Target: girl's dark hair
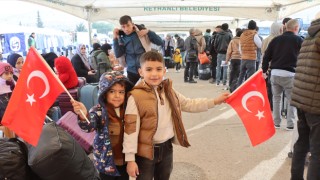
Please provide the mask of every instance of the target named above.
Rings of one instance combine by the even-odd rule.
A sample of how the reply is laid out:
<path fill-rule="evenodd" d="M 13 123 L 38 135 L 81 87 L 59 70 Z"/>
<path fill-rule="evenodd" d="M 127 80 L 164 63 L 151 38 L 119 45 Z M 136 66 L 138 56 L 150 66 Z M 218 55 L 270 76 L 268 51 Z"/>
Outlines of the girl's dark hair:
<path fill-rule="evenodd" d="M 119 21 L 120 25 L 123 25 L 128 23 L 129 21 L 132 22 L 132 20 L 130 16 L 126 15 L 125 15 L 121 17 Z"/>
<path fill-rule="evenodd" d="M 142 55 L 140 58 L 140 63 L 141 65 L 148 61 L 155 61 L 159 62 L 164 63 L 164 61 L 162 55 L 160 53 L 153 51 L 149 51 L 143 54 Z"/>

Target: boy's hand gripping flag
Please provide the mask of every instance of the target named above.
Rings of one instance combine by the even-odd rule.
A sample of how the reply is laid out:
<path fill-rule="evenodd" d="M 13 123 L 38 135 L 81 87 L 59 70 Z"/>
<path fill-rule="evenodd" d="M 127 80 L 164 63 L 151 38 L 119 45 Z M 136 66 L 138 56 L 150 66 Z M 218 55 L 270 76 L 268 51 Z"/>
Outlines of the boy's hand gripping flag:
<path fill-rule="evenodd" d="M 257 145 L 265 141 L 274 135 L 275 131 L 272 114 L 269 103 L 267 93 L 265 80 L 262 75 L 262 71 L 261 69 L 254 74 L 245 82 L 239 88 L 234 91 L 226 101 L 229 105 L 233 107 L 242 121 L 246 129 L 250 139 L 253 146 Z"/>
<path fill-rule="evenodd" d="M 59 94 L 65 90 L 65 88 L 60 81 L 58 81 L 56 76 L 48 65 L 32 46 L 30 49 L 15 88 L 6 109 L 2 122 L 3 125 L 8 127 L 16 133 L 20 137 L 34 146 L 36 146 L 38 142 L 46 115 L 48 110 L 56 99 Z"/>

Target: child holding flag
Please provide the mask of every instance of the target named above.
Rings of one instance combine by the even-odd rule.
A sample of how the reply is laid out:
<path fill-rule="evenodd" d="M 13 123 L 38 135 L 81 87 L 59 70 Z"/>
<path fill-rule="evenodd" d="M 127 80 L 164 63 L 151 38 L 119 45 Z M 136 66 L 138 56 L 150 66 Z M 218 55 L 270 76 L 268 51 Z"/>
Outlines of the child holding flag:
<path fill-rule="evenodd" d="M 133 86 L 129 80 L 119 72 L 115 71 L 113 72 L 105 73 L 100 77 L 99 88 L 99 98 L 98 96 L 99 105 L 92 108 L 88 114 L 86 107 L 80 102 L 74 101 L 72 104 L 74 108 L 74 112 L 78 114 L 80 119 L 79 124 L 80 127 L 88 132 L 96 130 L 96 134 L 94 142 L 94 155 L 95 165 L 99 172 L 102 180 L 108 179 L 119 180 L 128 180 L 129 178 L 126 172 L 126 165 L 124 159 L 124 155 L 122 152 L 122 147 L 124 127 L 123 123 L 126 101 L 126 94 Z M 80 110 L 82 110 L 86 117 L 90 120 L 90 124 L 87 123 Z"/>
<path fill-rule="evenodd" d="M 206 111 L 211 108 L 224 102 L 228 97 L 229 93 L 224 93 L 214 99 L 210 99 L 204 98 L 200 99 L 191 99 L 187 98 L 173 89 L 171 80 L 167 79 L 163 80 L 166 70 L 164 66 L 164 61 L 161 55 L 156 52 L 150 51 L 143 54 L 140 60 L 141 67 L 138 71 L 143 80 L 138 82 L 129 95 L 128 103 L 125 115 L 125 123 L 123 149 L 126 162 L 128 162 L 127 169 L 129 176 L 139 179 L 169 179 L 173 166 L 173 159 L 172 142 L 180 145 L 184 147 L 190 147 L 182 121 L 181 111 L 192 112 L 199 112 Z"/>

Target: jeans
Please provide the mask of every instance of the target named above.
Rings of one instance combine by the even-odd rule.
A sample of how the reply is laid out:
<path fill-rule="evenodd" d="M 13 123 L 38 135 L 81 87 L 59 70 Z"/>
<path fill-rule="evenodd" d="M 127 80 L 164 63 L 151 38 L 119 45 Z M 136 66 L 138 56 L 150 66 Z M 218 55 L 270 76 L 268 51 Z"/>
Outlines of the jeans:
<path fill-rule="evenodd" d="M 294 127 L 294 113 L 295 109 L 294 107 L 290 105 L 292 89 L 293 87 L 293 81 L 294 77 L 283 77 L 279 76 L 271 75 L 271 83 L 273 98 L 273 112 L 274 124 L 276 125 L 280 125 L 281 121 L 281 94 L 284 92 L 287 99 L 288 106 L 287 119 L 287 127 Z"/>
<path fill-rule="evenodd" d="M 155 144 L 154 147 L 154 159 L 150 160 L 146 158 L 138 156 L 136 156 L 136 162 L 138 166 L 139 170 L 139 174 L 137 178 L 137 180 L 154 180 L 165 180 L 169 180 L 173 167 L 173 149 L 171 139 L 161 144 Z"/>
<path fill-rule="evenodd" d="M 244 80 L 246 75 L 247 75 L 247 79 L 248 78 L 255 73 L 255 71 L 256 61 L 254 60 L 241 60 L 240 71 L 239 79 L 238 80 L 237 87 L 238 87 L 242 84 Z"/>
<path fill-rule="evenodd" d="M 175 63 L 175 68 L 177 71 L 180 70 L 181 66 L 180 61 L 179 63 Z"/>
<path fill-rule="evenodd" d="M 307 177 L 308 180 L 320 180 L 320 143 L 319 139 L 320 135 L 320 114 L 314 114 L 308 113 L 298 109 L 298 129 L 299 137 L 297 141 L 294 146 L 294 148 L 291 169 L 291 180 L 303 180 L 304 167 L 305 161 L 306 156 L 310 148 L 311 155 L 309 164 L 308 168 Z"/>
<path fill-rule="evenodd" d="M 184 73 L 184 81 L 191 81 L 195 79 L 193 79 L 194 71 L 195 67 L 196 69 L 197 62 L 186 62 L 186 65 Z"/>
<path fill-rule="evenodd" d="M 101 173 L 99 174 L 101 179 L 102 180 L 128 180 L 129 178 L 129 176 L 126 171 L 126 165 L 122 165 L 124 166 L 116 166 L 116 167 L 119 172 L 121 176 L 111 176 Z"/>
<path fill-rule="evenodd" d="M 187 51 L 182 51 L 184 52 L 180 52 L 182 59 L 182 67 L 185 67 L 186 65 L 185 59 L 185 55 L 186 53 L 185 52 Z"/>
<path fill-rule="evenodd" d="M 218 53 L 217 58 L 216 74 L 216 81 L 218 85 L 220 83 L 221 75 L 221 70 L 223 67 L 223 85 L 226 85 L 227 77 L 227 72 L 228 66 L 221 66 L 223 60 L 224 62 L 226 59 L 226 54 L 222 54 Z"/>
<path fill-rule="evenodd" d="M 229 82 L 230 92 L 233 92 L 237 87 L 237 83 L 240 72 L 240 68 L 241 60 L 239 59 L 231 59 L 230 72 L 230 77 Z"/>

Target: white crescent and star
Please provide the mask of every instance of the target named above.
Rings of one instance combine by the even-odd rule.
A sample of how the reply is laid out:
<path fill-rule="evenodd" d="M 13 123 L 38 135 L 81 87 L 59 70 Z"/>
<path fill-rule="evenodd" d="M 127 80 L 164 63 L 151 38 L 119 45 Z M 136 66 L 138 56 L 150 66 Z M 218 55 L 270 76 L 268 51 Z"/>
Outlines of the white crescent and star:
<path fill-rule="evenodd" d="M 50 86 L 47 78 L 43 72 L 38 70 L 34 70 L 36 71 L 32 71 L 29 75 L 27 81 L 27 88 L 29 88 L 29 84 L 30 80 L 34 77 L 38 77 L 39 78 L 44 82 L 45 86 L 45 90 L 41 96 L 39 97 L 40 99 L 44 97 L 48 94 L 50 90 Z M 36 101 L 34 98 L 34 94 L 30 95 L 27 94 L 28 98 L 27 98 L 26 102 L 30 102 L 31 107 L 33 102 L 37 102 Z"/>
<path fill-rule="evenodd" d="M 244 109 L 249 112 L 252 113 L 252 111 L 247 108 L 247 102 L 250 97 L 256 96 L 260 98 L 261 100 L 262 98 L 263 104 L 263 108 L 265 104 L 265 100 L 263 95 L 258 91 L 251 91 L 247 93 L 243 96 L 243 97 L 241 102 Z M 258 109 L 258 113 L 254 116 L 257 116 L 259 119 L 260 121 L 260 119 L 266 117 L 262 114 L 264 114 L 264 111 L 259 111 Z"/>

